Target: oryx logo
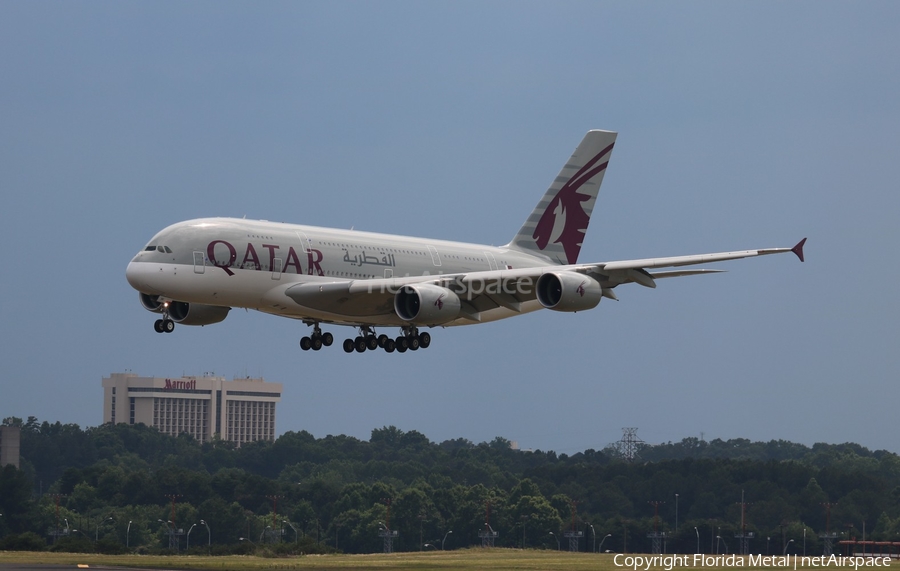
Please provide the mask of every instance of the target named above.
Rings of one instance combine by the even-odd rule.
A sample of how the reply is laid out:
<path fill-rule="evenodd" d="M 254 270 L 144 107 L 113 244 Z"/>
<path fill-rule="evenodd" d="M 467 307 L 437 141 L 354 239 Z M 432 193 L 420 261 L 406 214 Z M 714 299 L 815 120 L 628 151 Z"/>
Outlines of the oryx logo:
<path fill-rule="evenodd" d="M 442 300 L 445 294 L 442 293 L 437 299 L 434 303 L 434 307 L 435 306 L 440 310 L 442 310 L 443 306 L 444 305 Z"/>
<path fill-rule="evenodd" d="M 587 281 L 582 281 L 580 285 L 576 288 L 576 292 L 578 293 L 581 298 L 585 295 L 585 291 L 584 286 L 586 282 Z"/>
<path fill-rule="evenodd" d="M 562 245 L 567 259 L 567 263 L 574 263 L 577 259 L 589 221 L 589 216 L 584 209 L 583 203 L 591 199 L 591 195 L 578 192 L 581 187 L 592 178 L 606 169 L 608 161 L 597 164 L 600 160 L 608 155 L 613 148 L 614 142 L 604 149 L 590 160 L 567 181 L 548 205 L 536 226 L 533 236 L 539 249 L 543 250 L 550 244 L 558 243 Z"/>

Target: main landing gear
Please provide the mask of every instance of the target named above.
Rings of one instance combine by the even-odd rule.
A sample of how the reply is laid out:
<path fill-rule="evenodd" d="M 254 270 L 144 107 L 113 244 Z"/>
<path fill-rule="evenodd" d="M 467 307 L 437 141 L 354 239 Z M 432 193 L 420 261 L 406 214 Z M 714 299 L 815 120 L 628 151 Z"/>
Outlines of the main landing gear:
<path fill-rule="evenodd" d="M 333 335 L 329 332 L 322 332 L 317 322 L 314 326 L 314 330 L 312 335 L 308 337 L 303 337 L 300 342 L 300 346 L 302 350 L 306 351 L 311 349 L 315 351 L 320 350 L 323 346 L 327 347 L 332 345 L 333 341 Z"/>
<path fill-rule="evenodd" d="M 380 348 L 389 353 L 396 351 L 402 354 L 408 350 L 414 351 L 420 348 L 427 348 L 431 342 L 431 335 L 426 332 L 419 333 L 417 328 L 413 326 L 403 327 L 401 335 L 394 340 L 384 334 L 376 336 L 374 332 L 368 326 L 364 326 L 359 329 L 361 334 L 354 339 L 346 339 L 343 343 L 343 348 L 346 353 L 359 352 L 359 353 Z"/>

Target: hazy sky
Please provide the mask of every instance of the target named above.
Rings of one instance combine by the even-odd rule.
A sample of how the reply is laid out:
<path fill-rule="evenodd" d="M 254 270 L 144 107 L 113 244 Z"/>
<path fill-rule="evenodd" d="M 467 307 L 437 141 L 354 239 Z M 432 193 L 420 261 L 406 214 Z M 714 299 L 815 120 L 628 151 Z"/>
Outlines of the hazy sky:
<path fill-rule="evenodd" d="M 478 442 L 502 435 L 525 447 L 571 453 L 616 442 L 627 425 L 652 444 L 686 437 L 784 439 L 803 443 L 852 441 L 897 452 L 898 356 L 900 81 L 900 4 L 884 2 L 622 2 L 0 2 L 0 241 L 5 259 L 0 272 L 0 414 L 97 426 L 102 420 L 101 377 L 127 369 L 144 376 L 259 376 L 285 384 L 276 429 L 369 437 L 371 429 L 389 425 L 422 432 L 433 441 L 462 437 Z M 602 261 L 792 245 L 808 235 L 806 264 L 789 255 L 717 264 L 727 274 L 663 280 L 655 291 L 628 284 L 594 310 L 573 315 L 545 311 L 492 324 L 432 331 L 432 348 L 412 354 L 344 354 L 339 345 L 353 330 L 333 326 L 336 342 L 328 351 L 302 353 L 297 343 L 309 330 L 300 322 L 235 309 L 223 323 L 160 336 L 123 275 L 127 262 L 164 225 L 199 216 L 235 216 L 496 244 L 509 242 L 588 129 L 620 132 L 579 261 Z"/>

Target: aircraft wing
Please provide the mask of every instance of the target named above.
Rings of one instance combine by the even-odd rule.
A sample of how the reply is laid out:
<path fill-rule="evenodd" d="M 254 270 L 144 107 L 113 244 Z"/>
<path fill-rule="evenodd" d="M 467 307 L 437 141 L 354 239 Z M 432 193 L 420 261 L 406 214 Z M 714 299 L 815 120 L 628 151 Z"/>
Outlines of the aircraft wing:
<path fill-rule="evenodd" d="M 599 282 L 604 297 L 616 299 L 613 288 L 624 283 L 637 283 L 646 287 L 656 288 L 655 279 L 717 273 L 723 270 L 697 269 L 664 270 L 664 268 L 679 268 L 701 264 L 791 252 L 803 261 L 805 238 L 792 248 L 774 248 L 659 258 L 653 258 L 584 264 L 559 265 L 435 275 L 363 280 L 304 283 L 289 287 L 284 293 L 298 304 L 308 307 L 315 307 L 364 321 L 380 321 L 394 312 L 394 297 L 403 287 L 427 284 L 449 289 L 458 295 L 462 305 L 459 318 L 471 321 L 480 321 L 486 312 L 500 307 L 517 312 L 537 310 L 536 284 L 539 278 L 546 273 L 571 273 L 589 276 Z"/>

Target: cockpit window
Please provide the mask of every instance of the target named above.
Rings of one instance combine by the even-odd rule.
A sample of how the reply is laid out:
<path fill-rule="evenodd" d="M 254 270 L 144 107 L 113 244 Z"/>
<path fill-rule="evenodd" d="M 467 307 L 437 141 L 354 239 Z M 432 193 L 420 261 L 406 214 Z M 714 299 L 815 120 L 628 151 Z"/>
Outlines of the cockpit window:
<path fill-rule="evenodd" d="M 163 247 L 164 246 L 157 246 L 157 248 L 156 248 L 158 252 L 163 252 L 165 251 Z"/>
<path fill-rule="evenodd" d="M 145 249 L 145 251 L 152 251 L 156 250 L 156 246 L 152 245 L 148 245 Z"/>
<path fill-rule="evenodd" d="M 171 249 L 167 246 L 164 247 L 166 253 L 173 253 Z"/>

